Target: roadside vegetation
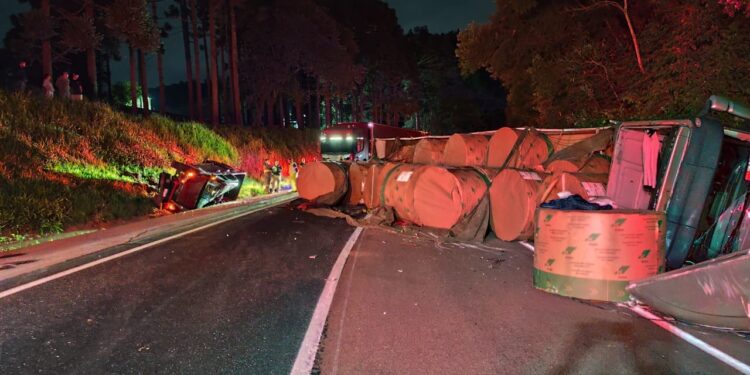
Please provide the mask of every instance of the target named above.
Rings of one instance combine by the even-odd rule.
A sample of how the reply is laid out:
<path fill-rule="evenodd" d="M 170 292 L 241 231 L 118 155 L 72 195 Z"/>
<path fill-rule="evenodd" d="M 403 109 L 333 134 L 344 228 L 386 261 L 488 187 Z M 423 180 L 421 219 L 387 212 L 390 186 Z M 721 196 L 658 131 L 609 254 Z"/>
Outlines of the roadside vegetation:
<path fill-rule="evenodd" d="M 161 116 L 140 117 L 123 114 L 102 103 L 49 100 L 34 96 L 9 94 L 0 90 L 0 206 L 0 243 L 28 233 L 46 234 L 60 232 L 70 227 L 92 225 L 146 215 L 154 210 L 147 183 L 156 181 L 160 172 L 168 168 L 173 160 L 196 164 L 208 158 L 246 169 L 250 177 L 243 191 L 243 198 L 262 193 L 262 187 L 258 181 L 262 172 L 261 161 L 266 157 L 276 160 L 316 156 L 317 150 L 317 134 L 313 131 L 298 131 L 294 129 L 254 129 L 224 128 L 215 131 L 201 124 L 176 122 Z"/>

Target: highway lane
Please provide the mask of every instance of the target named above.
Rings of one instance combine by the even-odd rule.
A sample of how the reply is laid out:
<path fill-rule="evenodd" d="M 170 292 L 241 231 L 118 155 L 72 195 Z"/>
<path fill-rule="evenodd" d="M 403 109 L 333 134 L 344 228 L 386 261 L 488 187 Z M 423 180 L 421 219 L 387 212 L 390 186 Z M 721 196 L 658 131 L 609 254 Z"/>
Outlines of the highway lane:
<path fill-rule="evenodd" d="M 258 212 L 103 264 L 0 299 L 0 373 L 246 373 L 285 374 L 289 372 L 326 278 L 340 251 L 353 230 L 344 221 L 317 217 L 283 207 Z"/>

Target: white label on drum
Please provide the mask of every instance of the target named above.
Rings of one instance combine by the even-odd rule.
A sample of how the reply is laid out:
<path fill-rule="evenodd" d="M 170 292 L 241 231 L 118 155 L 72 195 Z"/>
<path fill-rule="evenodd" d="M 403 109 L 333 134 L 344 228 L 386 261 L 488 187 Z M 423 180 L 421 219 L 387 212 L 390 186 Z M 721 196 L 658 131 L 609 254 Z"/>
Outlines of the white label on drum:
<path fill-rule="evenodd" d="M 606 196 L 606 188 L 605 190 L 603 183 L 582 182 L 583 187 L 588 195 L 592 197 L 595 196 Z"/>
<path fill-rule="evenodd" d="M 541 177 L 536 173 L 534 172 L 525 172 L 521 171 L 520 174 L 524 180 L 529 180 L 542 181 Z"/>
<path fill-rule="evenodd" d="M 397 178 L 397 181 L 400 182 L 408 182 L 410 179 L 413 173 L 412 171 L 408 171 L 406 172 L 401 172 Z"/>

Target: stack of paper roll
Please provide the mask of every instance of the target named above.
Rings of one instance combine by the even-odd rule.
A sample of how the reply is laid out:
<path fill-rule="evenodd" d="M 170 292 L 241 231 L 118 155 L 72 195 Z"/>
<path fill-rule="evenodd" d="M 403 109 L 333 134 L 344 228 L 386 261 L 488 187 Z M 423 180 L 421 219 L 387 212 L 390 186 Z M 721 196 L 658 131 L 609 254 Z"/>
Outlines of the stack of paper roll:
<path fill-rule="evenodd" d="M 384 205 L 393 208 L 398 218 L 420 226 L 442 229 L 449 229 L 456 225 L 461 219 L 472 213 L 487 192 L 488 186 L 488 178 L 481 170 L 471 168 L 451 169 L 435 166 L 401 164 L 386 172 L 383 181 L 383 192 L 382 201 Z"/>
<path fill-rule="evenodd" d="M 348 175 L 349 179 L 349 190 L 347 194 L 347 203 L 353 205 L 364 204 L 364 190 L 365 182 L 367 179 L 367 175 L 369 171 L 369 165 L 362 163 L 358 163 L 354 162 L 349 165 L 349 171 Z"/>
<path fill-rule="evenodd" d="M 423 138 L 416 144 L 414 154 L 413 162 L 419 164 L 438 165 L 443 163 L 443 153 L 448 141 L 448 138 Z"/>
<path fill-rule="evenodd" d="M 506 241 L 525 240 L 530 239 L 533 235 L 533 222 L 534 212 L 540 202 L 540 197 L 543 192 L 544 180 L 549 176 L 543 173 L 513 169 L 503 169 L 493 180 L 489 192 L 491 211 L 491 226 L 493 231 L 499 239 Z"/>
<path fill-rule="evenodd" d="M 487 136 L 475 134 L 454 134 L 448 140 L 445 146 L 443 154 L 443 163 L 449 166 L 456 166 L 460 167 L 469 166 L 485 166 L 487 161 L 488 144 L 489 142 Z"/>
<path fill-rule="evenodd" d="M 346 168 L 343 164 L 331 162 L 313 162 L 305 165 L 300 168 L 299 175 L 297 182 L 298 193 L 301 198 L 323 205 L 337 205 L 348 191 L 348 182 Z"/>
<path fill-rule="evenodd" d="M 525 169 L 532 170 L 541 169 L 541 165 L 546 161 L 553 152 L 551 145 L 545 135 L 532 129 L 519 130 L 511 128 L 502 128 L 495 132 L 489 142 L 488 149 L 487 166 L 497 168 L 506 168 Z"/>

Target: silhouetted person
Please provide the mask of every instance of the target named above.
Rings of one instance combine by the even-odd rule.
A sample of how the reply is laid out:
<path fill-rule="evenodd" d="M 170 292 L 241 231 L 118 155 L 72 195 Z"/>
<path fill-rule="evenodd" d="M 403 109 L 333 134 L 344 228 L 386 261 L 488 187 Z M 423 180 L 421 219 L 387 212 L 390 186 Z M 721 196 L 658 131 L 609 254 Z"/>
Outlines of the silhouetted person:
<path fill-rule="evenodd" d="M 18 67 L 14 76 L 13 89 L 18 92 L 25 92 L 28 82 L 27 65 L 26 61 L 19 61 Z"/>
<path fill-rule="evenodd" d="M 72 79 L 70 83 L 70 89 L 71 99 L 75 101 L 83 101 L 83 88 L 81 83 L 79 80 L 79 75 L 74 73 L 72 76 Z"/>
<path fill-rule="evenodd" d="M 47 98 L 52 99 L 54 96 L 55 91 L 54 86 L 52 82 L 52 76 L 49 74 L 45 74 L 42 81 L 42 87 L 44 95 Z"/>
<path fill-rule="evenodd" d="M 272 192 L 271 179 L 272 181 L 272 166 L 269 159 L 267 158 L 266 158 L 263 163 L 263 178 L 264 188 L 267 194 Z"/>
<path fill-rule="evenodd" d="M 56 86 L 59 96 L 66 99 L 69 99 L 71 94 L 70 90 L 70 86 L 69 75 L 67 72 L 63 72 L 56 81 Z"/>
<path fill-rule="evenodd" d="M 282 168 L 278 160 L 276 160 L 274 165 L 272 169 L 272 192 L 279 192 L 280 190 L 281 184 L 281 180 Z"/>
<path fill-rule="evenodd" d="M 299 176 L 299 167 L 297 163 L 293 160 L 291 158 L 289 161 L 289 175 L 292 191 L 297 191 L 297 183 L 296 185 L 298 174 Z"/>

